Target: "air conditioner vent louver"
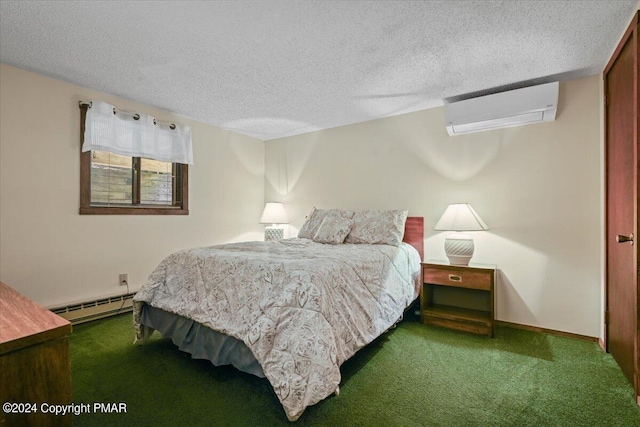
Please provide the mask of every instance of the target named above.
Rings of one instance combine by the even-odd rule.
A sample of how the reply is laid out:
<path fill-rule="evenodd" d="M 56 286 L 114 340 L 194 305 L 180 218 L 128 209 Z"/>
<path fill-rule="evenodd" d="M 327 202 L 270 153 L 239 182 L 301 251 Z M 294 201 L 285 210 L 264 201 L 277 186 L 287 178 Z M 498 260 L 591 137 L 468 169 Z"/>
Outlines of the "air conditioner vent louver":
<path fill-rule="evenodd" d="M 537 123 L 555 120 L 558 98 L 559 82 L 544 84 L 465 100 L 445 105 L 446 126 L 449 135 L 455 135 Z"/>

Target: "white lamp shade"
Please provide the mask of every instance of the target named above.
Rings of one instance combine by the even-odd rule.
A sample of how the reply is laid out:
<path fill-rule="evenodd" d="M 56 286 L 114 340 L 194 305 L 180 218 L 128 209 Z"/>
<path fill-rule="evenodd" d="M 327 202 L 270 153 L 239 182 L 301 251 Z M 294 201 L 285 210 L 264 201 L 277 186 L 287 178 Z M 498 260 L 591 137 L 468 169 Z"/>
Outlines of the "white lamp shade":
<path fill-rule="evenodd" d="M 435 230 L 446 231 L 477 231 L 488 230 L 489 228 L 483 221 L 469 204 L 463 204 L 453 204 L 449 205 L 434 228 Z"/>
<path fill-rule="evenodd" d="M 284 207 L 282 203 L 272 202 L 268 202 L 265 207 L 260 220 L 260 223 L 265 224 L 288 224 L 288 219 Z"/>

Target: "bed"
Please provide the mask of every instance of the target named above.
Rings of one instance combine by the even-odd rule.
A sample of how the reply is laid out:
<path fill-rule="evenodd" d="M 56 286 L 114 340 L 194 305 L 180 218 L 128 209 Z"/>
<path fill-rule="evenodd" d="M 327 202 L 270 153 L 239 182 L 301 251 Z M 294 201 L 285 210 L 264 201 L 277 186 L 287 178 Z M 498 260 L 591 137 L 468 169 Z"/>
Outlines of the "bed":
<path fill-rule="evenodd" d="M 398 322 L 405 311 L 417 298 L 420 284 L 420 265 L 423 255 L 423 218 L 407 217 L 406 211 L 376 211 L 318 210 L 314 209 L 295 238 L 266 242 L 243 242 L 179 251 L 164 259 L 134 298 L 134 324 L 137 341 L 143 341 L 157 330 L 195 358 L 209 359 L 214 365 L 231 364 L 241 370 L 269 380 L 289 420 L 296 421 L 305 409 L 339 390 L 341 364 Z M 375 227 L 384 228 L 386 235 L 380 240 Z M 390 237 L 387 229 L 390 225 L 395 229 Z M 389 221 L 376 222 L 375 218 L 385 218 Z"/>

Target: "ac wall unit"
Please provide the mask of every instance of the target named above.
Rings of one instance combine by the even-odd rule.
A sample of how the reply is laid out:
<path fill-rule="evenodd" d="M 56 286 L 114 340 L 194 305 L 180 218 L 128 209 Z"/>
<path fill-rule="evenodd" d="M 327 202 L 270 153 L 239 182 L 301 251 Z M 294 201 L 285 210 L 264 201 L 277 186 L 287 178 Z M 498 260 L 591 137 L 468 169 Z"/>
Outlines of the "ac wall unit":
<path fill-rule="evenodd" d="M 448 135 L 456 135 L 550 121 L 555 121 L 558 100 L 559 82 L 544 84 L 469 99 L 444 105 Z"/>

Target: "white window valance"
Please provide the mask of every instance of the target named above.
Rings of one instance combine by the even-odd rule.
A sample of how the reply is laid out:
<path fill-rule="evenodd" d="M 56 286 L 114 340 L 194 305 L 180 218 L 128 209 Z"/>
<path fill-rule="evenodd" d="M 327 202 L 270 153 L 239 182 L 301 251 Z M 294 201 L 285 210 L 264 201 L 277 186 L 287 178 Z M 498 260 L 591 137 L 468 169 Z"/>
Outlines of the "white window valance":
<path fill-rule="evenodd" d="M 191 130 L 189 126 L 165 123 L 158 121 L 152 116 L 122 112 L 110 104 L 100 101 L 92 101 L 86 115 L 84 139 L 82 150 L 84 152 L 95 150 L 107 151 L 125 156 L 142 157 L 174 163 L 193 164 L 192 143 Z"/>

